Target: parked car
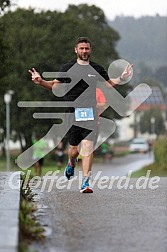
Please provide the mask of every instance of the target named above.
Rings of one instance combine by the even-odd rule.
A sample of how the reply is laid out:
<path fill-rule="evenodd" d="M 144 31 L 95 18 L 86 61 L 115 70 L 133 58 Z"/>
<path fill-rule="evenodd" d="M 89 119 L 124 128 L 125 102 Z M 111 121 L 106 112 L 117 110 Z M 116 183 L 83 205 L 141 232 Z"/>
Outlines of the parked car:
<path fill-rule="evenodd" d="M 134 138 L 131 142 L 129 146 L 129 151 L 132 152 L 136 152 L 145 153 L 149 152 L 149 144 L 147 140 L 143 138 Z"/>

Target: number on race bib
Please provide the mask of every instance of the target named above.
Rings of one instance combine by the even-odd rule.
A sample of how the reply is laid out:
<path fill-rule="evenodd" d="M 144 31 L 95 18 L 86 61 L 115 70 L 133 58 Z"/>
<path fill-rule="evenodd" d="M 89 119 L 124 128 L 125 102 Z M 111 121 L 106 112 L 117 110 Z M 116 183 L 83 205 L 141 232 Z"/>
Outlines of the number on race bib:
<path fill-rule="evenodd" d="M 94 120 L 93 109 L 94 108 L 76 108 L 75 111 L 75 120 L 78 121 L 83 121 Z"/>

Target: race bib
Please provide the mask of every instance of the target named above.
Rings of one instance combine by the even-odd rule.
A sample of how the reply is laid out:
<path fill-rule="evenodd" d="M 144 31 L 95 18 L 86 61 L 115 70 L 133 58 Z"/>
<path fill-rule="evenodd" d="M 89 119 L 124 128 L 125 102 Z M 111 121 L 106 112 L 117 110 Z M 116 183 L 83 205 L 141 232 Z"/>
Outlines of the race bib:
<path fill-rule="evenodd" d="M 75 120 L 78 121 L 83 121 L 94 120 L 93 108 L 75 108 Z"/>

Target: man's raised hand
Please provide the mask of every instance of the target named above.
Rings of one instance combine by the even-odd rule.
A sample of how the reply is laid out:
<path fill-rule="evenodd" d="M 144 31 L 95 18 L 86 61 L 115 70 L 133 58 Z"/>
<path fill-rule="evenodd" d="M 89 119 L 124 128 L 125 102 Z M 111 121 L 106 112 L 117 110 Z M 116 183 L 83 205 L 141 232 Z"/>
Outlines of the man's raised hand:
<path fill-rule="evenodd" d="M 124 80 L 125 80 L 132 75 L 132 72 L 133 64 L 127 64 L 124 70 L 121 75 L 121 79 Z"/>
<path fill-rule="evenodd" d="M 32 80 L 33 82 L 37 84 L 40 84 L 42 81 L 41 75 L 37 72 L 35 68 L 33 68 L 30 70 L 27 71 L 31 74 Z"/>

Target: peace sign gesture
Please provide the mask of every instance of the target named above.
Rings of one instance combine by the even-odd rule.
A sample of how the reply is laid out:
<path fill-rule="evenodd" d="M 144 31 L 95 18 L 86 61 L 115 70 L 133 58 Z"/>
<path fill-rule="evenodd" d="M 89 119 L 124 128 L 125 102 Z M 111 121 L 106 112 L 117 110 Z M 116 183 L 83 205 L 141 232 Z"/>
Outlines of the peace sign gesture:
<path fill-rule="evenodd" d="M 120 80 L 125 81 L 128 77 L 132 75 L 132 70 L 133 64 L 127 64 L 125 68 L 120 77 Z"/>
<path fill-rule="evenodd" d="M 28 71 L 31 75 L 32 79 L 33 82 L 37 84 L 40 84 L 42 81 L 41 75 L 37 72 L 35 68 L 32 68 L 32 70 L 28 70 Z"/>

